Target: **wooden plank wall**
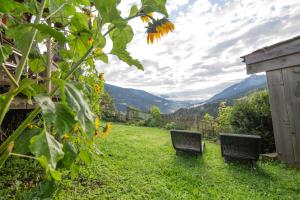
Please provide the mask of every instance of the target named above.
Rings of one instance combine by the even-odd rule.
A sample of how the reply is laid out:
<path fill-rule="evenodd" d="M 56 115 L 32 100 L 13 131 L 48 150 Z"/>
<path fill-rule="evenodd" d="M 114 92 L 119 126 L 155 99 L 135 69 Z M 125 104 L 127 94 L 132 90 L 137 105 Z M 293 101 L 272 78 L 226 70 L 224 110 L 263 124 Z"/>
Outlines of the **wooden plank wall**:
<path fill-rule="evenodd" d="M 294 67 L 286 68 L 282 70 L 284 83 L 285 83 L 285 92 L 287 108 L 289 115 L 291 121 L 290 126 L 291 137 L 294 149 L 295 163 L 296 165 L 300 167 L 300 66 L 296 66 L 298 67 Z"/>
<path fill-rule="evenodd" d="M 280 159 L 281 160 L 291 165 L 296 166 L 300 166 L 300 66 L 296 66 L 298 67 L 293 67 L 275 70 L 267 72 L 267 76 L 269 92 L 271 108 L 275 139 L 277 151 Z"/>

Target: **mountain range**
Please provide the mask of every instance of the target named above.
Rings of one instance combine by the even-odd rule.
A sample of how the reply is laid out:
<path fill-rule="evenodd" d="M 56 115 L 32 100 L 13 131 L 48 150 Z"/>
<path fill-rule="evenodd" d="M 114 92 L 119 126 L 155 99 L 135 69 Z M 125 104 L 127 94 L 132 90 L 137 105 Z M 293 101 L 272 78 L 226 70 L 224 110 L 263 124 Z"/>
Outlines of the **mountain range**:
<path fill-rule="evenodd" d="M 169 100 L 161 96 L 157 96 L 147 92 L 140 90 L 129 88 L 124 88 L 108 84 L 105 84 L 105 90 L 113 97 L 117 110 L 122 112 L 126 112 L 127 106 L 131 106 L 135 107 L 144 112 L 148 112 L 151 106 L 154 105 L 160 107 L 161 112 L 167 114 L 175 112 L 173 114 L 180 113 L 184 114 L 204 112 L 208 109 L 210 110 L 218 107 L 218 102 L 222 101 L 226 101 L 243 97 L 254 91 L 266 88 L 266 75 L 253 75 L 229 87 L 205 101 L 197 104 L 193 101 L 177 101 Z"/>
<path fill-rule="evenodd" d="M 159 107 L 162 113 L 170 113 L 175 111 L 180 108 L 184 107 L 188 107 L 192 106 L 192 103 L 187 101 L 176 101 L 168 100 L 164 98 L 151 94 L 142 90 L 140 90 L 129 88 L 124 88 L 108 84 L 105 84 L 105 91 L 106 91 L 113 97 L 117 110 L 122 112 L 126 112 L 127 108 L 127 106 L 132 106 L 139 109 L 140 111 L 144 112 L 148 112 L 151 107 L 151 106 L 155 105 Z"/>
<path fill-rule="evenodd" d="M 215 95 L 206 101 L 204 102 L 209 103 L 211 103 L 221 101 L 228 99 L 235 99 L 240 98 L 246 95 L 246 94 L 255 90 L 259 90 L 267 87 L 267 83 L 266 76 L 264 75 L 253 75 L 249 77 L 236 84 L 233 85 L 225 89 L 221 92 Z"/>

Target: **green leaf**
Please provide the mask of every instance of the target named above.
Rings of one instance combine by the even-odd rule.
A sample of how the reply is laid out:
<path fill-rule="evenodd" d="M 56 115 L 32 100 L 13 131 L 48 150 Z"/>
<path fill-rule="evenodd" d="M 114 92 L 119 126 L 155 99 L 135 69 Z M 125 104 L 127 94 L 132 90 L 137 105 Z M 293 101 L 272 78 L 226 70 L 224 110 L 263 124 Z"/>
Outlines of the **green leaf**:
<path fill-rule="evenodd" d="M 61 180 L 61 173 L 58 171 L 52 168 L 49 168 L 49 171 L 51 176 L 54 180 L 59 181 Z"/>
<path fill-rule="evenodd" d="M 47 161 L 54 170 L 58 161 L 63 158 L 64 154 L 63 150 L 63 145 L 59 143 L 56 139 L 45 130 L 40 134 L 31 138 L 29 147 L 31 151 L 34 155 L 38 157 L 42 156 L 46 156 L 45 157 Z"/>
<path fill-rule="evenodd" d="M 115 55 L 121 60 L 124 62 L 125 62 L 130 66 L 135 66 L 139 69 L 143 70 L 143 66 L 137 59 L 133 59 L 130 55 L 130 53 L 125 50 L 119 49 L 114 49 L 110 52 Z"/>
<path fill-rule="evenodd" d="M 13 0 L 0 0 L 0 12 L 7 13 L 12 11 L 16 9 L 17 8 L 23 7 L 21 6 L 23 5 Z"/>
<path fill-rule="evenodd" d="M 113 42 L 113 48 L 120 49 L 126 49 L 127 44 L 133 39 L 133 36 L 134 34 L 132 29 L 131 26 L 127 25 L 126 27 L 122 28 L 116 28 L 112 31 L 111 31 L 109 35 Z"/>
<path fill-rule="evenodd" d="M 75 147 L 69 142 L 68 141 L 63 144 L 63 150 L 65 154 L 63 159 L 61 161 L 62 165 L 64 166 L 62 167 L 70 168 L 72 164 L 73 164 L 77 157 L 78 152 L 77 151 Z"/>
<path fill-rule="evenodd" d="M 81 150 L 79 154 L 79 158 L 87 164 L 89 164 L 87 165 L 91 164 L 92 158 L 91 157 L 91 153 L 90 155 L 89 151 L 85 150 Z"/>
<path fill-rule="evenodd" d="M 73 163 L 71 166 L 71 178 L 72 180 L 76 178 L 78 176 L 80 168 L 78 167 L 80 166 L 78 166 Z"/>
<path fill-rule="evenodd" d="M 17 49 L 21 51 L 22 54 L 24 54 L 26 49 L 28 46 L 30 42 L 32 35 L 32 28 L 28 26 L 22 25 L 13 25 L 15 26 L 7 27 L 9 28 L 5 31 L 5 35 L 9 38 L 13 40 L 14 40 L 14 44 L 16 45 Z M 21 30 L 23 31 L 20 31 Z"/>
<path fill-rule="evenodd" d="M 35 28 L 38 29 L 41 33 L 49 35 L 56 39 L 60 44 L 63 44 L 68 41 L 67 40 L 63 33 L 60 32 L 45 24 L 36 24 L 38 25 L 33 24 L 29 24 L 27 25 Z"/>
<path fill-rule="evenodd" d="M 5 44 L 1 46 L 0 47 L 1 49 L 2 47 L 2 52 L 0 52 L 0 64 L 4 63 L 9 57 L 12 53 L 12 47 L 9 45 Z"/>
<path fill-rule="evenodd" d="M 85 14 L 81 13 L 75 13 L 71 20 L 71 31 L 78 32 L 85 31 L 89 32 L 88 22 L 88 18 Z"/>
<path fill-rule="evenodd" d="M 98 56 L 96 58 L 104 62 L 104 63 L 108 63 L 108 56 L 105 54 L 103 53 Z"/>
<path fill-rule="evenodd" d="M 120 15 L 120 13 L 117 8 L 117 1 L 115 0 L 95 0 L 94 2 L 96 7 L 100 14 L 104 23 L 111 23 L 117 26 L 125 26 L 127 23 L 127 21 L 123 19 Z"/>
<path fill-rule="evenodd" d="M 106 44 L 106 40 L 104 36 L 102 34 L 98 34 L 97 38 L 95 38 L 96 42 L 96 46 L 99 48 L 103 48 Z"/>
<path fill-rule="evenodd" d="M 42 167 L 43 167 L 45 171 L 47 176 L 48 176 L 48 179 L 53 178 L 53 179 L 58 181 L 61 180 L 61 174 L 57 171 L 50 165 L 49 164 L 49 163 L 47 159 L 44 155 L 41 156 L 37 158 L 37 159 Z"/>
<path fill-rule="evenodd" d="M 60 103 L 56 105 L 55 110 L 55 115 L 56 113 L 54 125 L 57 130 L 59 133 L 61 135 L 65 133 L 70 133 L 72 127 L 76 122 L 74 118 L 74 115 L 72 111 L 67 105 Z"/>
<path fill-rule="evenodd" d="M 16 139 L 13 152 L 15 153 L 22 154 L 27 154 L 31 152 L 29 148 L 31 138 L 37 135 L 41 132 L 41 129 L 39 128 L 35 128 L 31 129 L 27 129 Z"/>
<path fill-rule="evenodd" d="M 41 95 L 38 95 L 35 99 L 36 101 L 40 106 L 42 110 L 43 117 L 47 120 L 47 122 L 53 123 L 59 135 L 63 135 L 65 133 L 69 133 L 76 122 L 74 113 L 69 106 L 65 104 L 65 102 L 56 104 L 52 101 L 50 97 Z"/>
<path fill-rule="evenodd" d="M 65 86 L 65 92 L 67 99 L 68 104 L 72 109 L 75 112 L 76 118 L 80 123 L 85 133 L 89 134 L 91 137 L 93 134 L 95 129 L 94 124 L 94 116 L 90 109 L 89 105 L 88 104 L 85 100 L 82 93 L 73 85 L 70 83 L 66 83 Z"/>
<path fill-rule="evenodd" d="M 79 36 L 71 40 L 69 44 L 70 44 L 71 51 L 74 52 L 74 57 L 72 58 L 74 61 L 74 62 L 81 57 L 86 53 L 89 47 L 88 43 L 87 42 L 89 37 L 91 37 L 87 34 L 85 33 L 83 33 Z"/>
<path fill-rule="evenodd" d="M 142 2 L 142 11 L 147 14 L 153 12 L 158 12 L 166 16 L 167 17 L 168 17 L 168 13 L 165 6 L 166 4 L 166 0 L 141 0 Z"/>
<path fill-rule="evenodd" d="M 109 34 L 113 42 L 113 47 L 111 53 L 111 54 L 115 55 L 121 60 L 124 62 L 125 62 L 130 66 L 134 65 L 135 66 L 139 69 L 143 69 L 143 67 L 141 63 L 138 60 L 134 59 L 131 57 L 129 52 L 127 52 L 126 48 L 128 43 L 131 42 L 131 41 L 133 37 L 133 32 L 131 26 L 127 25 L 126 27 L 121 28 L 117 28 L 114 30 Z"/>
<path fill-rule="evenodd" d="M 55 113 L 56 115 L 55 105 L 51 98 L 49 96 L 39 95 L 34 98 L 41 108 L 42 109 L 42 113 L 45 119 L 49 122 L 54 122 L 55 120 Z"/>
<path fill-rule="evenodd" d="M 21 93 L 27 96 L 29 101 L 32 97 L 38 95 L 36 94 L 46 93 L 46 90 L 45 85 L 40 84 L 33 80 L 28 79 L 33 82 L 30 83 L 30 84 L 21 91 Z M 20 85 L 24 84 L 22 83 L 27 79 L 24 79 L 22 80 Z"/>
<path fill-rule="evenodd" d="M 137 6 L 135 5 L 134 4 L 131 8 L 129 17 L 131 17 L 135 16 L 138 12 L 139 11 Z"/>
<path fill-rule="evenodd" d="M 29 67 L 32 72 L 37 73 L 43 72 L 46 68 L 44 63 L 42 59 L 29 59 Z"/>

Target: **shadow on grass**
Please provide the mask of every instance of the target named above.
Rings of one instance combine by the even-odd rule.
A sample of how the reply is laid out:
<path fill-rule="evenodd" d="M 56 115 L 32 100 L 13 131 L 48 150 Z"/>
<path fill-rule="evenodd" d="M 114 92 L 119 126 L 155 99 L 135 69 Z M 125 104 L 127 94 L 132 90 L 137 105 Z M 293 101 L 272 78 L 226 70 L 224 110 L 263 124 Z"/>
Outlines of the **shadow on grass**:
<path fill-rule="evenodd" d="M 226 164 L 228 165 L 227 170 L 228 175 L 234 179 L 238 186 L 239 185 L 243 185 L 250 189 L 252 189 L 258 192 L 263 193 L 264 193 L 269 190 L 270 186 L 272 182 L 274 183 L 278 181 L 261 166 L 258 164 L 255 169 L 252 167 L 251 163 L 247 162 L 237 161 L 233 161 Z"/>
<path fill-rule="evenodd" d="M 241 172 L 243 172 L 243 174 L 249 175 L 253 175 L 257 176 L 255 178 L 260 177 L 258 178 L 270 180 L 272 179 L 272 176 L 263 169 L 259 164 L 255 166 L 255 169 L 252 165 L 251 162 L 247 161 L 231 161 L 227 163 L 228 167 L 228 172 L 232 174 L 233 176 L 240 175 L 241 175 Z"/>
<path fill-rule="evenodd" d="M 172 161 L 175 166 L 179 166 L 185 168 L 190 168 L 191 166 L 196 167 L 205 168 L 206 166 L 205 161 L 203 157 L 203 154 L 196 154 L 185 152 L 179 152 L 181 153 L 174 154 L 173 159 Z"/>

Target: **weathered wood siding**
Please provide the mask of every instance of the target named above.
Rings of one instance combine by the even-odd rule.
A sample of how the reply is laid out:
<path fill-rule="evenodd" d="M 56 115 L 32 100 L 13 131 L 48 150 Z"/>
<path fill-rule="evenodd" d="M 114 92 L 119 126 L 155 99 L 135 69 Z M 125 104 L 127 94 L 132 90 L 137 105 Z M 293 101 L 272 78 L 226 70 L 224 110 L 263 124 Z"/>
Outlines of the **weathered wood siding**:
<path fill-rule="evenodd" d="M 292 67 L 274 70 L 272 71 L 267 71 L 268 88 L 269 90 L 271 108 L 273 124 L 276 146 L 277 150 L 280 160 L 284 161 L 291 165 L 296 166 L 300 166 L 300 66 L 295 66 L 297 67 Z"/>

